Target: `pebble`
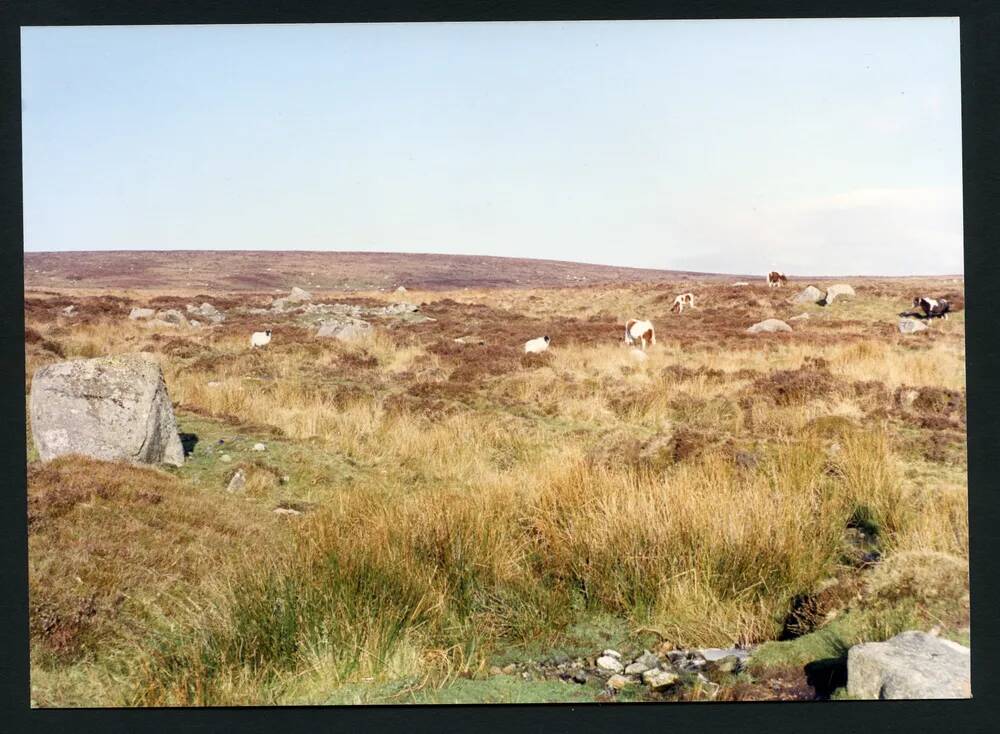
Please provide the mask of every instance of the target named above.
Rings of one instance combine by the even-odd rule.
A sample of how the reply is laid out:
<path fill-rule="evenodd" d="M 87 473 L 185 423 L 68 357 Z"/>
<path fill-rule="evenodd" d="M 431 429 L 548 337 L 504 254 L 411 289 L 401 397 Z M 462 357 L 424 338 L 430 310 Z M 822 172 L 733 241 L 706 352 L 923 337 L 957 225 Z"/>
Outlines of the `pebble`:
<path fill-rule="evenodd" d="M 517 669 L 516 663 L 510 663 L 502 668 L 502 673 L 509 675 L 515 673 Z"/>
<path fill-rule="evenodd" d="M 586 684 L 588 681 L 588 677 L 586 673 L 582 671 L 578 671 L 573 674 L 572 679 L 575 683 L 580 684 Z"/>
<path fill-rule="evenodd" d="M 228 463 L 232 461 L 231 456 L 227 454 L 223 454 L 220 458 L 221 462 Z"/>
<path fill-rule="evenodd" d="M 265 444 L 261 443 L 256 443 L 253 447 L 253 451 L 261 452 L 266 450 L 266 448 Z"/>

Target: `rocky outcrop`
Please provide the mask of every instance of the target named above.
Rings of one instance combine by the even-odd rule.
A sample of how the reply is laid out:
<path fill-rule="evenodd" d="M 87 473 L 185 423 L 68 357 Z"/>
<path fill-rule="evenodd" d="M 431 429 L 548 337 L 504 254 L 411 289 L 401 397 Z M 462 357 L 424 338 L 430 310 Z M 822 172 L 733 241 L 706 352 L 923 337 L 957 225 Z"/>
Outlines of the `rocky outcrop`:
<path fill-rule="evenodd" d="M 906 631 L 887 641 L 856 645 L 848 651 L 848 673 L 847 692 L 852 698 L 867 699 L 931 699 L 971 697 L 971 680 L 970 649 L 961 645 L 920 631 Z"/>
<path fill-rule="evenodd" d="M 33 438 L 41 460 L 46 461 L 64 454 L 76 453 L 104 460 L 120 460 L 138 463 L 182 465 L 184 453 L 161 371 L 157 363 L 144 355 L 133 354 L 85 360 L 75 360 L 48 365 L 37 370 L 32 379 L 29 410 Z"/>
<path fill-rule="evenodd" d="M 155 310 L 150 308 L 144 308 L 136 307 L 131 309 L 128 317 L 132 320 L 136 320 L 149 319 L 153 317 L 155 313 Z"/>

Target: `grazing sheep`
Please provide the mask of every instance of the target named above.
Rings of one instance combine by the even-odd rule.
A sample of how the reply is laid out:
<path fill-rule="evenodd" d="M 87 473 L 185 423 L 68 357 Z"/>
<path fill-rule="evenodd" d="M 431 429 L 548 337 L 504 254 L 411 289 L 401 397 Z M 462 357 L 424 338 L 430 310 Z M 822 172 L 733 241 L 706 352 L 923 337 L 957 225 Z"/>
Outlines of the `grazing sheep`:
<path fill-rule="evenodd" d="M 524 349 L 525 353 L 540 353 L 545 351 L 549 348 L 550 338 L 548 335 L 527 341 L 524 345 Z"/>
<path fill-rule="evenodd" d="M 670 310 L 673 312 L 682 313 L 685 306 L 692 308 L 694 307 L 694 297 L 693 293 L 687 292 L 676 297 Z"/>
<path fill-rule="evenodd" d="M 638 341 L 644 351 L 648 345 L 655 344 L 655 333 L 653 325 L 649 320 L 643 320 L 630 319 L 626 322 L 625 329 L 625 341 L 630 347 Z"/>
<path fill-rule="evenodd" d="M 263 347 L 270 343 L 272 332 L 270 329 L 263 332 L 254 332 L 250 338 L 251 348 L 259 347 Z"/>

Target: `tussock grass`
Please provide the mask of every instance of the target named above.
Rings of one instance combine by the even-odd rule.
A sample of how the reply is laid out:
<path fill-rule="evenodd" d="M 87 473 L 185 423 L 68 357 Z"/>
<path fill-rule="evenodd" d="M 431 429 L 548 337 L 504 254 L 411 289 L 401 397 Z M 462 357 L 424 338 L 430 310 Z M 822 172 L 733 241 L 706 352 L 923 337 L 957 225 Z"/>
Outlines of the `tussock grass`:
<path fill-rule="evenodd" d="M 543 360 L 505 356 L 502 370 L 431 330 L 381 330 L 358 343 L 317 342 L 290 328 L 267 349 L 251 351 L 239 327 L 166 332 L 102 318 L 70 326 L 54 321 L 36 324 L 28 355 L 28 370 L 55 358 L 147 350 L 160 360 L 172 399 L 187 411 L 223 426 L 236 462 L 220 470 L 202 447 L 183 469 L 169 473 L 66 459 L 32 470 L 30 496 L 43 511 L 31 534 L 35 697 L 48 702 L 85 703 L 88 685 L 101 702 L 166 705 L 324 702 L 360 690 L 385 690 L 384 700 L 416 700 L 517 650 L 559 648 L 582 619 L 608 617 L 681 646 L 763 642 L 778 638 L 795 599 L 815 594 L 832 579 L 857 575 L 846 563 L 848 526 L 863 528 L 886 558 L 884 584 L 872 576 L 867 616 L 844 613 L 839 641 L 870 639 L 953 608 L 963 591 L 915 560 L 925 550 L 950 569 L 965 566 L 969 531 L 963 465 L 914 458 L 903 436 L 927 437 L 937 423 L 956 426 L 965 384 L 960 320 L 924 342 L 862 337 L 848 310 L 816 312 L 844 339 L 745 341 L 727 332 L 727 346 L 689 339 L 681 332 L 711 315 L 712 303 L 667 323 L 641 364 L 622 345 L 573 340 L 554 346 Z M 658 313 L 658 292 L 618 288 L 418 294 L 421 299 L 453 298 L 544 319 Z M 256 427 L 279 437 L 265 455 L 243 454 L 231 435 Z M 318 510 L 289 520 L 269 513 L 277 500 L 317 503 Z M 225 479 L 242 466 L 249 482 L 242 495 L 225 494 Z M 892 402 L 896 388 L 923 388 L 910 409 Z M 934 588 L 938 602 L 890 591 L 907 586 Z M 53 618 L 76 631 L 54 635 Z M 469 331 L 497 335 L 481 323 Z"/>

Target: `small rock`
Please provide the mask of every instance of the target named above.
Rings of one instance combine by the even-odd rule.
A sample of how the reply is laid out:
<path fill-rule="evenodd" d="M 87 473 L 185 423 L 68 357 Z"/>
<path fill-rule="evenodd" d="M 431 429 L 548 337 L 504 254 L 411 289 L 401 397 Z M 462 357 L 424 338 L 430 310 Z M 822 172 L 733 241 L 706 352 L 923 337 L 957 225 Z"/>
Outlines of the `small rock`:
<path fill-rule="evenodd" d="M 240 467 L 233 475 L 227 487 L 227 491 L 231 493 L 242 491 L 246 485 L 246 478 L 244 470 Z M 223 460 L 227 460 L 228 456 L 222 456 Z"/>
<path fill-rule="evenodd" d="M 286 475 L 283 475 L 280 479 L 280 483 L 283 484 L 288 484 L 290 480 L 290 476 Z"/>
<path fill-rule="evenodd" d="M 502 673 L 507 675 L 511 675 L 517 671 L 517 665 L 514 663 L 510 663 L 502 668 Z"/>
<path fill-rule="evenodd" d="M 648 671 L 643 676 L 643 682 L 647 685 L 655 692 L 659 692 L 667 689 L 676 684 L 679 679 L 678 675 L 673 672 L 658 670 Z"/>
<path fill-rule="evenodd" d="M 601 655 L 596 661 L 596 667 L 601 670 L 605 671 L 609 671 L 613 673 L 622 673 L 624 668 L 618 658 L 608 655 Z"/>
<path fill-rule="evenodd" d="M 653 667 L 658 667 L 658 661 L 656 666 L 649 666 L 641 662 L 636 661 L 636 662 L 631 663 L 624 668 L 624 673 L 627 675 L 640 675 Z"/>
<path fill-rule="evenodd" d="M 274 514 L 285 515 L 290 515 L 295 516 L 303 514 L 298 510 L 291 508 L 282 507 L 278 507 L 273 510 Z"/>
<path fill-rule="evenodd" d="M 262 443 L 256 443 L 253 447 L 253 451 L 260 452 L 262 452 L 266 450 L 266 445 Z"/>
<path fill-rule="evenodd" d="M 572 675 L 572 679 L 575 683 L 583 685 L 587 683 L 589 679 L 586 673 L 582 671 L 577 671 Z"/>
<path fill-rule="evenodd" d="M 153 317 L 155 313 L 154 309 L 148 308 L 143 308 L 135 307 L 137 308 L 132 308 L 129 314 L 129 318 L 132 320 L 148 319 Z"/>
<path fill-rule="evenodd" d="M 660 662 L 659 657 L 646 649 L 642 655 L 635 659 L 635 663 L 639 663 L 645 665 L 647 669 L 656 668 Z"/>
<path fill-rule="evenodd" d="M 486 341 L 483 337 L 470 335 L 457 338 L 453 340 L 456 343 L 467 345 L 471 344 L 478 345 L 485 345 Z"/>
<path fill-rule="evenodd" d="M 407 289 L 403 286 L 402 285 L 398 287 L 397 287 L 395 291 L 397 293 L 406 293 Z"/>
<path fill-rule="evenodd" d="M 782 320 L 770 318 L 748 327 L 746 331 L 753 334 L 779 332 L 791 332 L 792 330 L 790 326 Z"/>
<path fill-rule="evenodd" d="M 910 334 L 920 332 L 929 328 L 926 323 L 913 319 L 902 318 L 898 324 L 898 329 L 901 334 Z"/>
<path fill-rule="evenodd" d="M 633 682 L 630 678 L 620 674 L 615 674 L 610 676 L 606 683 L 607 688 L 614 691 L 620 691 Z"/>
<path fill-rule="evenodd" d="M 605 649 L 602 653 L 603 656 L 610 656 L 620 660 L 622 656 L 621 657 L 621 653 L 612 649 Z"/>
<path fill-rule="evenodd" d="M 502 675 L 502 669 L 498 666 L 490 666 L 489 671 L 490 675 L 493 676 Z"/>
<path fill-rule="evenodd" d="M 62 309 L 61 313 L 66 316 L 71 316 L 75 315 L 75 305 L 72 304 Z"/>
<path fill-rule="evenodd" d="M 802 320 L 806 320 L 810 319 L 810 315 L 807 313 L 802 313 L 788 319 L 795 321 Z"/>
<path fill-rule="evenodd" d="M 223 454 L 220 458 L 221 462 L 227 463 L 231 462 L 231 456 L 227 454 Z"/>

